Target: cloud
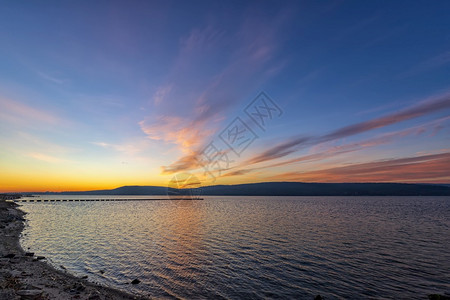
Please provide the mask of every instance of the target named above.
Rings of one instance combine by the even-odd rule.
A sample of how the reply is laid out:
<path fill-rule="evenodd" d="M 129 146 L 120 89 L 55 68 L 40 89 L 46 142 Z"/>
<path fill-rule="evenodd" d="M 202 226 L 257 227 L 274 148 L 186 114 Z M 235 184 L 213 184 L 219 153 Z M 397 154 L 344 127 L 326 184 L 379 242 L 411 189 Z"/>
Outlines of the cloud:
<path fill-rule="evenodd" d="M 261 154 L 255 156 L 247 161 L 246 164 L 254 164 L 262 162 L 276 159 L 284 157 L 297 151 L 300 146 L 306 147 L 313 139 L 310 137 L 297 137 L 290 140 L 288 140 L 261 153 Z"/>
<path fill-rule="evenodd" d="M 283 28 L 293 13 L 289 11 L 280 11 L 271 18 L 262 18 L 256 15 L 248 15 L 244 18 L 236 31 L 230 32 L 223 31 L 210 23 L 202 27 L 192 29 L 187 36 L 181 38 L 179 54 L 166 79 L 156 90 L 154 94 L 154 102 L 159 106 L 152 111 L 152 115 L 139 122 L 142 131 L 152 140 L 157 140 L 177 145 L 184 155 L 168 166 L 161 167 L 164 173 L 186 170 L 194 165 L 192 158 L 198 156 L 198 150 L 206 144 L 210 136 L 215 133 L 219 123 L 223 120 L 230 109 L 240 101 L 247 99 L 249 94 L 257 91 L 259 86 L 269 78 L 276 75 L 286 63 L 281 64 L 276 55 L 280 42 L 280 38 Z M 215 64 L 215 68 L 211 68 L 211 64 Z"/>
<path fill-rule="evenodd" d="M 134 155 L 139 153 L 143 151 L 145 147 L 146 147 L 145 142 L 136 143 L 120 144 L 113 144 L 102 142 L 92 142 L 92 144 L 102 147 L 106 149 L 111 149 L 118 152 L 128 155 Z"/>
<path fill-rule="evenodd" d="M 445 94 L 445 95 L 425 100 L 418 104 L 398 112 L 390 114 L 386 116 L 344 127 L 328 134 L 322 137 L 321 139 L 327 141 L 341 138 L 353 135 L 394 124 L 400 122 L 415 118 L 441 110 L 450 108 L 450 94 Z"/>
<path fill-rule="evenodd" d="M 49 75 L 43 72 L 37 72 L 38 75 L 42 78 L 53 83 L 62 84 L 63 84 L 67 81 L 63 79 L 62 79 L 52 76 Z"/>
<path fill-rule="evenodd" d="M 343 127 L 322 136 L 314 137 L 294 137 L 283 142 L 261 153 L 246 161 L 247 165 L 278 159 L 286 156 L 306 147 L 347 137 L 390 125 L 436 112 L 442 110 L 450 108 L 450 94 L 444 94 L 446 95 L 430 98 L 406 109 L 367 121 Z"/>
<path fill-rule="evenodd" d="M 26 145 L 30 147 L 41 152 L 46 152 L 51 151 L 53 154 L 62 155 L 79 151 L 81 149 L 66 146 L 59 143 L 55 143 L 30 133 L 20 131 L 13 134 L 18 138 L 14 140 L 14 143 L 19 142 L 21 143 L 16 144 L 22 147 Z"/>
<path fill-rule="evenodd" d="M 281 174 L 276 176 L 276 180 L 291 180 L 309 182 L 412 182 L 436 182 L 448 183 L 450 179 L 450 175 L 448 171 L 450 168 L 450 152 L 438 154 L 410 157 L 369 162 L 319 170 L 306 172 L 292 172 Z"/>
<path fill-rule="evenodd" d="M 212 48 L 218 41 L 220 39 L 223 37 L 224 31 L 219 30 L 214 28 L 211 24 L 203 28 L 195 28 L 190 31 L 189 35 L 180 39 L 180 51 L 182 54 L 195 53 L 201 50 Z"/>
<path fill-rule="evenodd" d="M 399 78 L 405 78 L 419 74 L 423 72 L 425 72 L 450 64 L 450 51 L 447 51 L 442 53 L 424 61 L 414 66 L 405 72 L 398 75 Z"/>
<path fill-rule="evenodd" d="M 179 146 L 182 151 L 186 153 L 192 153 L 193 149 L 199 147 L 203 142 L 205 138 L 211 134 L 214 130 L 206 128 L 205 122 L 197 121 L 190 121 L 179 117 L 167 116 L 160 116 L 156 121 L 150 120 L 144 120 L 139 123 L 143 132 L 147 135 L 147 137 L 153 140 L 160 140 L 165 142 L 174 144 Z"/>
<path fill-rule="evenodd" d="M 170 84 L 163 86 L 159 87 L 155 94 L 153 98 L 154 100 L 155 105 L 157 105 L 164 101 L 168 95 L 169 95 L 172 90 L 173 86 L 172 84 Z"/>
<path fill-rule="evenodd" d="M 51 125 L 61 124 L 62 122 L 60 118 L 46 111 L 25 104 L 21 102 L 3 98 L 0 98 L 0 120 L 5 120 L 12 123 L 19 125 L 34 123 L 43 123 Z"/>
<path fill-rule="evenodd" d="M 412 135 L 417 136 L 429 132 L 432 136 L 444 128 L 444 123 L 450 120 L 450 117 L 445 117 L 417 126 L 406 129 L 383 134 L 376 137 L 353 143 L 329 147 L 326 143 L 318 144 L 325 146 L 326 150 L 321 151 L 314 153 L 305 155 L 295 158 L 250 169 L 242 169 L 228 173 L 224 176 L 233 176 L 246 174 L 254 171 L 259 170 L 283 166 L 303 162 L 308 162 L 324 160 L 329 158 L 333 158 L 339 155 L 362 150 L 372 147 L 390 143 L 393 141 L 397 141 L 401 138 Z M 263 161 L 267 161 L 268 159 L 263 160 L 263 158 L 273 157 L 266 153 L 265 156 L 259 156 L 257 157 Z M 244 162 L 239 168 L 245 168 L 248 164 L 248 162 Z"/>
<path fill-rule="evenodd" d="M 232 171 L 225 174 L 222 176 L 224 177 L 239 176 L 247 174 L 252 172 L 257 169 L 242 169 L 240 170 Z"/>
<path fill-rule="evenodd" d="M 172 174 L 188 170 L 200 168 L 201 166 L 199 162 L 200 160 L 200 153 L 198 152 L 193 152 L 193 153 L 186 155 L 183 156 L 169 166 L 163 166 L 161 167 L 162 173 L 163 175 Z"/>
<path fill-rule="evenodd" d="M 46 154 L 35 152 L 30 152 L 32 153 L 27 153 L 27 157 L 28 156 L 37 160 L 38 160 L 50 163 L 66 163 L 71 161 L 54 156 Z"/>

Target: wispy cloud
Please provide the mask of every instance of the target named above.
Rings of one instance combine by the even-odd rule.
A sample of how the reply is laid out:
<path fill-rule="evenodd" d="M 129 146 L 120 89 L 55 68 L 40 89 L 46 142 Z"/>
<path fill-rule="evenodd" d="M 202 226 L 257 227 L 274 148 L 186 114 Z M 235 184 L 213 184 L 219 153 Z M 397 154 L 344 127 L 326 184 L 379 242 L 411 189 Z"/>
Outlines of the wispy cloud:
<path fill-rule="evenodd" d="M 53 83 L 59 84 L 63 84 L 67 81 L 64 79 L 62 79 L 55 76 L 52 76 L 46 73 L 42 72 L 37 72 L 38 75 L 42 78 Z"/>
<path fill-rule="evenodd" d="M 44 151 L 50 152 L 51 150 L 52 155 L 58 156 L 80 151 L 80 149 L 71 147 L 50 141 L 44 138 L 22 131 L 18 131 L 20 132 L 15 133 L 19 141 L 24 143 L 20 145 L 27 145 L 40 152 L 46 152 Z"/>
<path fill-rule="evenodd" d="M 343 127 L 322 136 L 312 137 L 294 137 L 268 149 L 261 153 L 256 155 L 245 163 L 249 165 L 281 158 L 291 154 L 306 147 L 355 135 L 375 129 L 383 127 L 411 119 L 416 118 L 442 110 L 450 108 L 450 94 L 444 94 L 446 95 L 431 98 L 421 102 L 418 104 L 397 112 L 389 114 L 385 116 Z"/>
<path fill-rule="evenodd" d="M 418 104 L 395 113 L 390 114 L 383 117 L 377 118 L 367 121 L 344 127 L 328 134 L 320 138 L 327 141 L 354 135 L 371 130 L 383 127 L 418 117 L 438 111 L 450 108 L 450 94 L 444 94 L 446 95 L 430 98 Z"/>
<path fill-rule="evenodd" d="M 412 182 L 449 182 L 450 178 L 449 170 L 450 168 L 450 153 L 448 153 L 410 157 L 369 162 L 319 170 L 306 172 L 289 172 L 275 176 L 277 180 L 286 180 L 310 182 Z"/>
<path fill-rule="evenodd" d="M 325 148 L 325 150 L 317 151 L 313 146 L 312 151 L 313 153 L 282 161 L 262 166 L 249 169 L 244 168 L 248 166 L 245 162 L 236 168 L 243 168 L 239 170 L 229 172 L 224 176 L 233 176 L 247 174 L 254 171 L 301 163 L 320 161 L 330 158 L 334 158 L 340 155 L 363 150 L 369 148 L 391 143 L 399 140 L 408 136 L 416 136 L 424 134 L 428 132 L 430 135 L 434 135 L 440 130 L 444 128 L 444 124 L 450 120 L 450 117 L 444 117 L 421 125 L 406 129 L 382 134 L 373 138 L 368 139 L 357 142 L 334 146 L 327 145 L 328 143 L 319 144 L 320 148 Z"/>
<path fill-rule="evenodd" d="M 450 64 L 450 51 L 446 51 L 444 52 L 439 54 L 435 56 L 425 60 L 417 64 L 406 71 L 401 73 L 396 77 L 400 78 L 405 78 L 413 76 L 421 73 L 430 71 L 444 66 Z"/>
<path fill-rule="evenodd" d="M 199 162 L 200 154 L 198 151 L 193 152 L 193 153 L 186 155 L 183 156 L 173 163 L 168 166 L 162 166 L 161 169 L 163 175 L 172 174 L 188 170 L 195 169 L 199 168 L 200 166 Z"/>
<path fill-rule="evenodd" d="M 111 149 L 118 152 L 128 155 L 134 155 L 139 153 L 143 151 L 144 145 L 136 143 L 120 144 L 114 144 L 102 142 L 92 142 L 92 144 L 102 147 L 106 149 Z"/>
<path fill-rule="evenodd" d="M 36 152 L 31 152 L 26 155 L 37 160 L 43 161 L 49 163 L 66 163 L 71 161 L 62 158 L 47 154 Z"/>
<path fill-rule="evenodd" d="M 399 78 L 404 78 L 412 76 L 438 68 L 446 65 L 450 64 L 450 51 L 446 51 L 424 61 L 423 61 L 412 67 L 408 70 L 398 75 Z"/>
<path fill-rule="evenodd" d="M 43 123 L 51 125 L 61 124 L 63 122 L 60 118 L 53 114 L 44 110 L 33 107 L 18 101 L 13 100 L 0 97 L 0 120 L 5 120 L 15 124 L 19 124 L 39 123 Z"/>
<path fill-rule="evenodd" d="M 165 100 L 168 95 L 169 95 L 173 87 L 172 83 L 167 85 L 159 87 L 154 96 L 154 104 L 157 105 L 158 105 Z"/>
<path fill-rule="evenodd" d="M 288 11 L 279 11 L 273 18 L 269 19 L 256 16 L 248 16 L 244 19 L 236 32 L 225 32 L 217 28 L 211 23 L 203 27 L 192 29 L 188 35 L 180 39 L 180 49 L 179 54 L 165 82 L 158 87 L 153 96 L 154 101 L 157 105 L 157 111 L 153 110 L 153 114 L 139 122 L 141 129 L 150 139 L 176 144 L 184 155 L 168 166 L 162 167 L 164 173 L 192 167 L 195 163 L 193 159 L 205 144 L 232 107 L 240 101 L 247 99 L 250 93 L 254 93 L 258 86 L 283 68 L 285 61 L 281 62 L 275 58 L 280 44 L 280 33 L 292 13 Z M 227 56 L 218 58 L 216 53 L 223 53 L 222 48 L 232 46 Z M 214 71 L 210 67 L 211 63 L 217 65 Z"/>

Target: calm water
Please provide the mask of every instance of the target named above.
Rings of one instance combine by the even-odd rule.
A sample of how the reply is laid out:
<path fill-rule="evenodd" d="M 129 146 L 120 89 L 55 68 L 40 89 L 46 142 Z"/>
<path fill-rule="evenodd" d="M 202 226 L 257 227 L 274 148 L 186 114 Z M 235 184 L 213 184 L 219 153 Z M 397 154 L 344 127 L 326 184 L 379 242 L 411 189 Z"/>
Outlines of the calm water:
<path fill-rule="evenodd" d="M 426 299 L 427 293 L 450 293 L 450 197 L 207 197 L 202 201 L 69 202 L 55 203 L 24 203 L 28 221 L 22 240 L 23 247 L 50 258 L 55 266 L 63 265 L 71 272 L 78 275 L 89 275 L 90 280 L 128 291 L 157 298 L 222 298 L 231 299 L 286 298 L 311 299 L 319 293 L 328 299 L 341 298 L 409 298 Z M 137 285 L 126 284 L 137 277 L 143 282 Z"/>

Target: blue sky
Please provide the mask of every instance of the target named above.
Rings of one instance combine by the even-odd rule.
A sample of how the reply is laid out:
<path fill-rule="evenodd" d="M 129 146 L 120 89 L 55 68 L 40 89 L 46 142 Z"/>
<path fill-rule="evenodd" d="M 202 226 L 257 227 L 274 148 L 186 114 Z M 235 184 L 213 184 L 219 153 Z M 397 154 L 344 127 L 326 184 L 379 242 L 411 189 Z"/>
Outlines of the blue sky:
<path fill-rule="evenodd" d="M 195 1 L 191 2 L 161 1 L 31 2 L 3 2 L 0 18 L 0 177 L 4 183 L 2 190 L 60 190 L 113 187 L 126 184 L 164 185 L 177 172 L 190 172 L 205 180 L 205 184 L 269 181 L 309 181 L 340 182 L 357 181 L 450 182 L 449 134 L 450 42 L 450 3 L 446 1 L 246 1 Z M 216 171 L 213 181 L 204 176 L 203 150 L 238 116 L 247 121 L 244 109 L 263 90 L 284 111 L 281 116 L 270 120 L 265 131 L 250 124 L 258 138 L 239 156 L 222 149 L 234 162 Z M 333 134 L 348 126 L 353 126 L 343 134 Z"/>

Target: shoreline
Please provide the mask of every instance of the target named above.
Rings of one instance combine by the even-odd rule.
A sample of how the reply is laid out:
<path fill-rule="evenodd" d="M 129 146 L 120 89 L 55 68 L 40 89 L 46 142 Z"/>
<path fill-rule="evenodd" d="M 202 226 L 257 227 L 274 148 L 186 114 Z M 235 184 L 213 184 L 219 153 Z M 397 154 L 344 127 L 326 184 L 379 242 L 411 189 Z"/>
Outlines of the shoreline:
<path fill-rule="evenodd" d="M 77 299 L 104 300 L 109 299 L 113 300 L 120 299 L 148 299 L 143 297 L 126 293 L 122 291 L 100 285 L 90 282 L 85 278 L 80 278 L 66 272 L 56 269 L 45 261 L 45 258 L 39 257 L 35 257 L 33 253 L 28 253 L 20 246 L 20 235 L 25 226 L 24 221 L 25 212 L 19 209 L 19 205 L 13 202 L 0 201 L 0 299 Z"/>

